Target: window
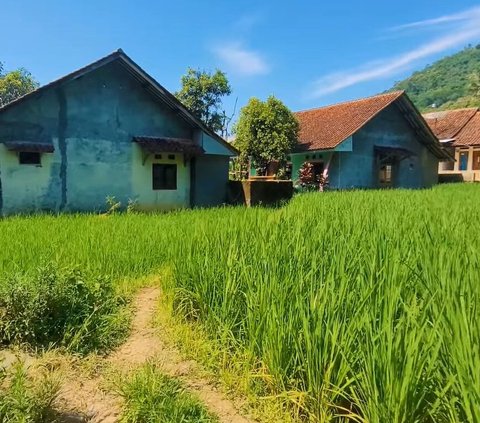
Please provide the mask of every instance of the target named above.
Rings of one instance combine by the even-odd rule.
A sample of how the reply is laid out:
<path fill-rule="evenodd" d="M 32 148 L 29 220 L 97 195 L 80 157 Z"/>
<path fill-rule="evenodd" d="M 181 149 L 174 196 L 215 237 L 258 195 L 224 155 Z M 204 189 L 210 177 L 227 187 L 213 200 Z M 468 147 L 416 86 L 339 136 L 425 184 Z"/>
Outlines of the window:
<path fill-rule="evenodd" d="M 177 164 L 152 164 L 152 190 L 177 190 Z"/>
<path fill-rule="evenodd" d="M 169 156 L 168 154 L 168 159 L 171 160 L 175 160 L 175 155 L 174 154 L 170 154 Z"/>
<path fill-rule="evenodd" d="M 41 163 L 40 153 L 36 152 L 19 152 L 18 154 L 19 160 L 19 164 L 26 165 L 40 165 Z"/>

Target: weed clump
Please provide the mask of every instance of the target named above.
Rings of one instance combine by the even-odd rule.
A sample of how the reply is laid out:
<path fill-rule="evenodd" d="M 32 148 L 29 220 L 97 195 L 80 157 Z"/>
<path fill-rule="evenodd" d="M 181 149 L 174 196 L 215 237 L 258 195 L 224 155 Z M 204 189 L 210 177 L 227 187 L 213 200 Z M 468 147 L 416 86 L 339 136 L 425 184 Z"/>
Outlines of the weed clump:
<path fill-rule="evenodd" d="M 0 367 L 0 422 L 23 423 L 39 423 L 55 421 L 55 413 L 53 409 L 53 404 L 58 394 L 59 388 L 58 380 L 50 373 L 45 369 L 34 375 L 29 374 L 25 365 L 21 361 L 17 361 L 8 371 Z"/>
<path fill-rule="evenodd" d="M 153 364 L 147 364 L 131 376 L 126 382 L 122 381 L 120 388 L 120 393 L 125 401 L 122 422 L 127 423 L 134 422 L 155 423 L 159 422 L 166 423 L 217 423 L 218 419 L 209 413 L 197 398 L 186 391 L 178 381 L 165 375 Z"/>
<path fill-rule="evenodd" d="M 125 311 L 126 299 L 117 295 L 110 279 L 102 276 L 88 276 L 77 268 L 60 268 L 51 263 L 28 274 L 15 274 L 0 282 L 0 344 L 6 345 L 15 344 L 23 344 L 34 348 L 63 347 L 72 352 L 83 353 L 94 351 L 105 351 L 117 344 L 124 336 L 128 327 L 128 320 Z"/>

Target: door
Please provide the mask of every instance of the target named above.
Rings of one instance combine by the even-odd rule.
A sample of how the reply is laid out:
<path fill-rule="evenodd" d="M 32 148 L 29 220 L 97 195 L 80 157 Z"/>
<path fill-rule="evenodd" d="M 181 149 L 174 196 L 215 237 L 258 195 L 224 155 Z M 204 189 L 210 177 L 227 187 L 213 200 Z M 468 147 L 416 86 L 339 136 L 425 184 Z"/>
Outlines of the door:
<path fill-rule="evenodd" d="M 382 188 L 389 188 L 393 186 L 393 177 L 394 167 L 393 163 L 384 163 L 380 165 L 380 166 L 378 178 L 379 178 L 379 186 Z"/>
<path fill-rule="evenodd" d="M 467 171 L 468 169 L 468 158 L 469 152 L 467 151 L 461 151 L 459 157 L 459 170 L 462 171 Z"/>
<path fill-rule="evenodd" d="M 476 171 L 480 170 L 480 150 L 476 150 L 474 151 L 473 152 L 473 170 L 477 170 Z"/>

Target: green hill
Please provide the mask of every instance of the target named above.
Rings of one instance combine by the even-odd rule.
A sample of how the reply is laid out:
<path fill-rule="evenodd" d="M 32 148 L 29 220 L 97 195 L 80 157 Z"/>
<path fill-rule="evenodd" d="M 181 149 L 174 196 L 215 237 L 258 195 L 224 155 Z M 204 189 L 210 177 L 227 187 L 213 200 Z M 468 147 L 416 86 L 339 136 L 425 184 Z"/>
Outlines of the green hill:
<path fill-rule="evenodd" d="M 395 84 L 392 90 L 405 90 L 417 107 L 422 111 L 431 111 L 434 104 L 437 109 L 443 110 L 467 107 L 480 106 L 480 91 L 474 96 L 472 90 L 472 79 L 474 75 L 480 76 L 480 44 L 475 47 L 468 47 L 457 53 L 439 60 L 423 70 L 415 72 L 408 78 Z"/>

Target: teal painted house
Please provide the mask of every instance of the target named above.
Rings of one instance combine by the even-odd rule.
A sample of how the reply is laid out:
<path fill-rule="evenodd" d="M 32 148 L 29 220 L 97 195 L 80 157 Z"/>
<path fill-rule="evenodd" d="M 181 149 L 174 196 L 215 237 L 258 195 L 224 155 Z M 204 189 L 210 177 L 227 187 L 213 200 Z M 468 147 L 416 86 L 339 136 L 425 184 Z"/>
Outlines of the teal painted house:
<path fill-rule="evenodd" d="M 4 215 L 21 212 L 42 211 L 104 211 L 106 196 L 113 196 L 125 206 L 130 200 L 143 210 L 164 210 L 197 206 L 211 206 L 225 203 L 229 160 L 236 150 L 196 118 L 171 94 L 130 59 L 120 50 L 39 89 L 7 105 L 0 109 L 0 213 Z"/>
<path fill-rule="evenodd" d="M 315 109 L 295 113 L 300 124 L 299 145 L 290 157 L 292 179 L 296 181 L 300 169 L 305 162 L 312 163 L 315 178 L 328 177 L 330 187 L 336 189 L 395 187 L 410 188 L 430 187 L 438 182 L 438 161 L 452 160 L 449 154 L 444 151 L 438 140 L 413 104 L 404 92 L 400 91 Z"/>

